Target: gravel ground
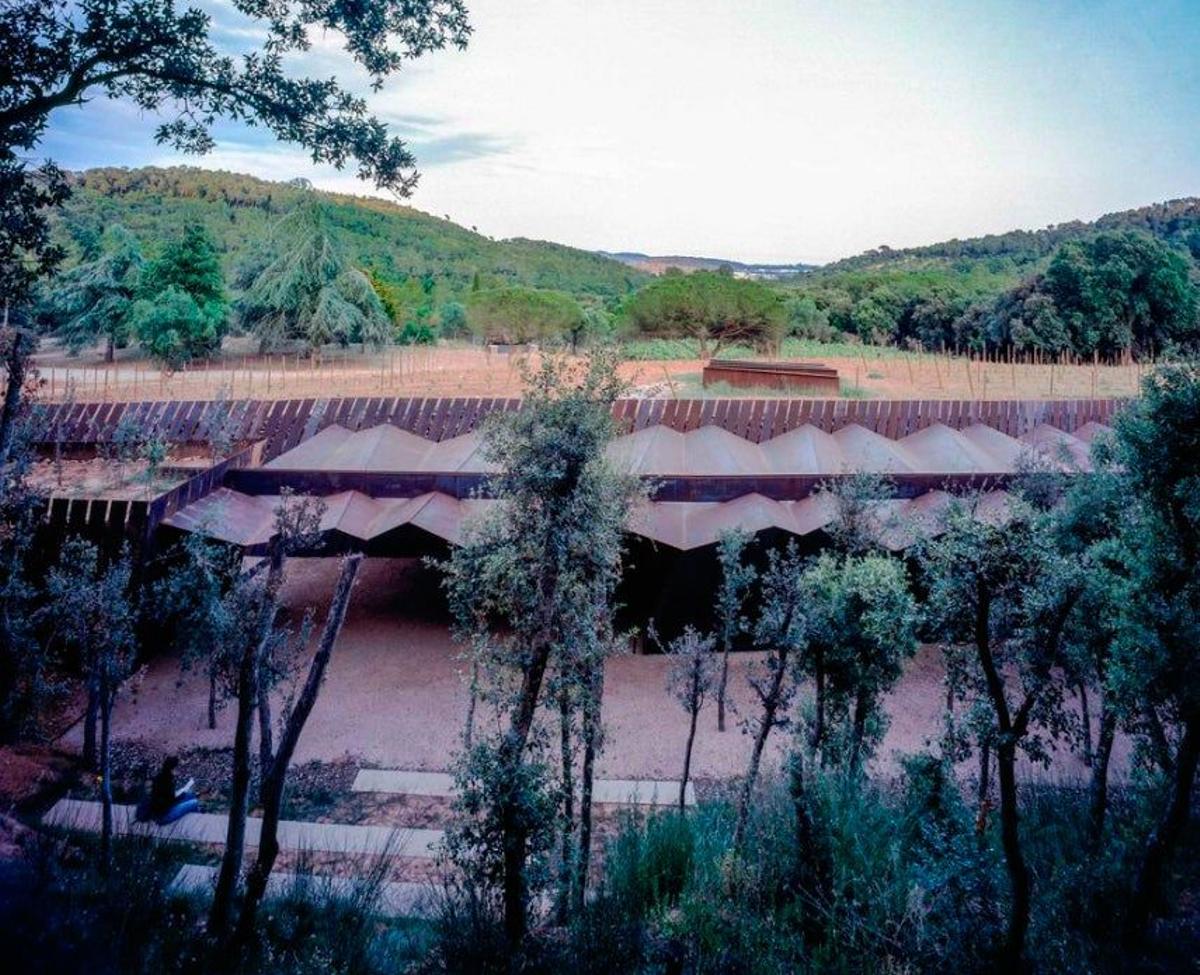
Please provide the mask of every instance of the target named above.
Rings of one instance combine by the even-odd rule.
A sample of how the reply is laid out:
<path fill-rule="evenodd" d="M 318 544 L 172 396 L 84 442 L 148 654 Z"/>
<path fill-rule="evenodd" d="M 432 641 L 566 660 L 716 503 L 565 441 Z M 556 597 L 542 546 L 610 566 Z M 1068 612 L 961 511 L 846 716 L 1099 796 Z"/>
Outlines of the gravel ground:
<path fill-rule="evenodd" d="M 345 627 L 318 701 L 300 741 L 295 760 L 299 766 L 315 762 L 308 774 L 297 768 L 295 794 L 311 805 L 306 812 L 325 819 L 331 811 L 351 813 L 350 805 L 367 801 L 348 792 L 354 769 L 361 766 L 446 770 L 459 744 L 468 699 L 446 621 L 439 616 L 428 573 L 419 571 L 411 561 L 369 559 L 362 568 Z M 181 672 L 178 661 L 165 654 L 151 663 L 135 692 L 124 695 L 115 710 L 115 738 L 121 748 L 144 749 L 146 761 L 168 752 L 186 753 L 184 777 L 196 776 L 200 790 L 217 790 L 225 776 L 218 765 L 209 768 L 197 750 L 228 749 L 233 736 L 234 708 L 222 708 L 214 731 L 206 726 L 206 682 L 201 675 Z M 604 713 L 606 736 L 597 774 L 610 778 L 676 778 L 680 772 L 686 729 L 685 715 L 664 689 L 667 660 L 661 656 L 627 656 L 611 660 L 606 677 Z M 897 768 L 897 755 L 918 750 L 940 733 L 944 693 L 939 653 L 928 646 L 919 652 L 885 705 L 891 723 L 876 762 L 883 773 Z M 718 780 L 741 773 L 749 753 L 750 738 L 738 730 L 736 717 L 726 734 L 716 732 L 715 706 L 702 713 L 692 766 L 696 778 Z M 311 605 L 322 615 L 337 574 L 336 560 L 296 560 L 291 566 L 284 599 L 298 612 Z M 745 674 L 756 655 L 740 653 L 731 660 L 731 684 L 735 706 L 745 712 L 750 706 Z M 1057 779 L 1082 774 L 1082 764 L 1073 756 L 1060 752 L 1051 771 Z M 768 764 L 778 762 L 787 735 L 777 732 L 769 749 Z M 64 736 L 63 746 L 77 749 L 83 736 L 78 724 Z M 430 818 L 414 804 L 409 805 L 415 827 Z M 1120 770 L 1125 749 L 1122 742 L 1116 759 Z M 363 805 L 357 815 L 372 818 L 371 810 Z"/>

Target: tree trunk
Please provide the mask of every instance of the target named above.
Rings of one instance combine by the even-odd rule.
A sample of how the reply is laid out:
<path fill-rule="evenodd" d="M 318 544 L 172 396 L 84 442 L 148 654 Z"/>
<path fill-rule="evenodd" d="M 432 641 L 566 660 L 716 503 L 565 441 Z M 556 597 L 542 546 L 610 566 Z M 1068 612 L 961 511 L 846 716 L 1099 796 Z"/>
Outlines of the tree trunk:
<path fill-rule="evenodd" d="M 109 364 L 115 362 L 115 338 L 111 332 L 107 335 L 104 361 Z"/>
<path fill-rule="evenodd" d="M 1029 923 L 1032 891 L 1030 875 L 1024 859 L 1019 832 L 1019 813 L 1015 769 L 1015 754 L 1019 733 L 1014 727 L 1003 681 L 992 653 L 990 637 L 990 600 L 985 592 L 978 592 L 977 599 L 974 638 L 979 661 L 998 726 L 997 755 L 997 769 L 1000 797 L 1001 837 L 1011 889 L 1011 904 L 1006 942 L 1003 951 L 1004 971 L 1018 971 L 1024 967 L 1025 941 Z"/>
<path fill-rule="evenodd" d="M 232 903 L 240 877 L 243 857 L 251 775 L 251 735 L 257 695 L 254 686 L 257 675 L 258 642 L 248 642 L 239 667 L 237 713 L 232 761 L 230 807 L 225 846 L 208 920 L 207 933 L 217 944 L 224 941 L 228 928 Z"/>
<path fill-rule="evenodd" d="M 265 784 L 270 774 L 275 752 L 273 737 L 273 722 L 269 695 L 270 691 L 262 674 L 260 674 L 257 683 L 257 707 L 259 731 L 259 798 L 261 803 L 265 788 Z"/>
<path fill-rule="evenodd" d="M 225 846 L 206 929 L 210 938 L 217 946 L 223 947 L 227 939 L 232 905 L 239 881 L 243 861 L 251 775 L 251 739 L 258 695 L 257 684 L 260 672 L 260 662 L 272 637 L 277 606 L 276 597 L 285 558 L 279 542 L 272 550 L 254 639 L 246 642 L 239 664 L 237 683 L 237 711 L 232 762 L 230 808 Z"/>
<path fill-rule="evenodd" d="M 1032 889 L 1030 875 L 1024 858 L 1019 835 L 1019 815 L 1015 774 L 1015 741 L 1002 741 L 997 750 L 997 766 L 1000 798 L 1001 838 L 1010 880 L 1012 901 L 1004 953 L 1005 971 L 1017 971 L 1023 969 L 1025 944 L 1030 918 Z"/>
<path fill-rule="evenodd" d="M 85 767 L 92 772 L 98 768 L 97 738 L 97 726 L 100 707 L 99 692 L 94 679 L 90 677 L 87 682 L 87 699 L 83 732 L 82 759 Z"/>
<path fill-rule="evenodd" d="M 111 868 L 113 837 L 113 803 L 111 781 L 111 718 L 114 694 L 106 681 L 102 681 L 99 691 L 100 733 L 100 766 L 102 806 L 101 859 L 101 870 L 106 876 Z"/>
<path fill-rule="evenodd" d="M 243 945 L 248 943 L 253 933 L 258 908 L 265 893 L 270 873 L 278 854 L 278 831 L 287 772 L 301 733 L 314 706 L 334 648 L 344 623 L 353 584 L 363 557 L 356 553 L 344 559 L 320 642 L 309 669 L 304 686 L 288 717 L 280 738 L 279 749 L 269 763 L 269 771 L 262 785 L 263 821 L 256 860 L 247 878 L 246 892 L 238 925 L 237 942 Z"/>
<path fill-rule="evenodd" d="M 550 634 L 546 632 L 534 647 L 530 662 L 524 672 L 515 710 L 500 748 L 500 768 L 509 781 L 500 810 L 504 868 L 503 887 L 504 924 L 511 958 L 518 962 L 523 951 L 528 922 L 525 868 L 527 840 L 526 832 L 516 800 L 516 782 L 534 717 L 551 650 Z"/>
<path fill-rule="evenodd" d="M 814 662 L 815 704 L 814 724 L 811 736 L 810 746 L 813 753 L 819 755 L 823 744 L 825 729 L 825 674 L 823 652 L 818 651 Z"/>
<path fill-rule="evenodd" d="M 1107 808 L 1108 790 L 1108 769 L 1115 735 L 1116 717 L 1103 697 L 1100 706 L 1100 722 L 1097 746 L 1093 758 L 1091 779 L 1089 787 L 1089 822 L 1087 844 L 1088 851 L 1093 856 L 1099 851 L 1104 831 Z"/>
<path fill-rule="evenodd" d="M 29 355 L 32 350 L 32 337 L 23 329 L 11 329 L 11 336 L 6 352 L 7 383 L 0 415 L 0 468 L 6 466 L 10 458 L 13 437 L 20 408 Z M 4 330 L 9 331 L 7 324 L 8 315 L 6 300 Z"/>
<path fill-rule="evenodd" d="M 977 794 L 978 803 L 982 805 L 987 800 L 990 790 L 991 746 L 990 739 L 985 738 L 980 744 L 979 751 L 979 774 Z"/>
<path fill-rule="evenodd" d="M 579 847 L 577 861 L 577 874 L 574 886 L 575 909 L 577 914 L 582 912 L 588 883 L 593 822 L 592 815 L 592 804 L 595 764 L 600 745 L 601 733 L 602 702 L 604 682 L 603 664 L 592 678 L 593 686 L 584 707 L 582 724 L 583 754 L 581 778 Z"/>
<path fill-rule="evenodd" d="M 854 710 L 850 760 L 850 768 L 853 773 L 857 774 L 860 769 L 867 714 L 867 702 L 865 690 L 860 687 L 856 694 Z"/>
<path fill-rule="evenodd" d="M 572 719 L 569 694 L 564 685 L 559 694 L 561 786 L 561 856 L 559 868 L 559 890 L 558 912 L 560 925 L 566 923 L 570 905 L 570 893 L 575 865 L 574 834 L 575 820 L 574 797 L 574 781 L 572 753 Z"/>
<path fill-rule="evenodd" d="M 467 712 L 464 731 L 464 737 L 465 747 L 469 750 L 473 744 L 473 729 L 478 697 L 479 671 L 478 659 L 472 659 L 472 672 Z"/>
<path fill-rule="evenodd" d="M 802 749 L 798 740 L 790 761 L 789 787 L 796 819 L 796 885 L 799 892 L 823 905 L 829 902 L 832 870 L 828 858 L 818 846 L 815 826 L 805 784 Z M 817 911 L 804 910 L 801 921 L 806 941 L 811 945 L 825 942 L 828 929 Z"/>
<path fill-rule="evenodd" d="M 685 750 L 685 757 L 679 795 L 679 808 L 681 813 L 685 811 L 687 786 L 689 781 L 693 747 L 696 731 L 699 708 L 695 707 L 690 710 L 690 725 Z"/>
<path fill-rule="evenodd" d="M 218 693 L 218 676 L 215 664 L 210 666 L 209 675 L 208 707 L 207 714 L 208 726 L 209 730 L 214 730 L 216 726 L 217 703 Z"/>
<path fill-rule="evenodd" d="M 1171 755 L 1171 750 L 1160 718 L 1153 705 L 1147 705 L 1144 709 L 1143 714 L 1147 734 L 1156 762 L 1164 773 L 1171 775 L 1174 769 L 1174 761 Z"/>
<path fill-rule="evenodd" d="M 748 818 L 750 805 L 759 772 L 763 750 L 768 736 L 775 723 L 787 670 L 787 651 L 781 651 L 777 666 L 772 674 L 770 687 L 763 699 L 763 714 L 755 736 L 750 765 L 742 788 L 738 807 L 733 840 L 734 849 L 740 851 L 744 839 Z"/>
<path fill-rule="evenodd" d="M 1090 710 L 1086 684 L 1080 680 L 1077 690 L 1080 702 L 1082 731 L 1083 735 L 1083 760 L 1085 765 L 1090 768 L 1093 761 L 1093 745 Z"/>
<path fill-rule="evenodd" d="M 1162 875 L 1188 822 L 1191 798 L 1196 778 L 1197 763 L 1200 758 L 1200 714 L 1193 714 L 1188 719 L 1178 753 L 1175 757 L 1171 796 L 1162 818 L 1152 834 L 1145 850 L 1132 893 L 1129 914 L 1129 933 L 1132 941 L 1139 941 L 1144 937 L 1160 891 Z"/>
<path fill-rule="evenodd" d="M 717 697 L 717 726 L 719 732 L 724 732 L 726 728 L 726 702 L 730 651 L 732 640 L 725 639 L 722 654 L 722 667 L 719 681 Z"/>

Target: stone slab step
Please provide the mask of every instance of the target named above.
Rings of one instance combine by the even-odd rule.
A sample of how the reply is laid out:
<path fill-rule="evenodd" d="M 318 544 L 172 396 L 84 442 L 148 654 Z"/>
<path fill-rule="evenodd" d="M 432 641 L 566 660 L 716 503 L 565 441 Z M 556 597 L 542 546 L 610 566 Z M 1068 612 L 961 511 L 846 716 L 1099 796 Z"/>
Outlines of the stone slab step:
<path fill-rule="evenodd" d="M 369 792 L 450 798 L 455 794 L 453 777 L 447 773 L 385 769 L 360 769 L 351 788 L 356 792 Z M 593 800 L 599 803 L 669 806 L 678 804 L 679 781 L 669 780 L 597 779 L 593 786 Z M 685 795 L 685 805 L 695 805 L 694 785 L 689 781 Z"/>
<path fill-rule="evenodd" d="M 441 830 L 401 828 L 282 820 L 279 824 L 278 836 L 280 849 L 299 851 L 434 858 L 438 855 L 444 834 Z M 135 821 L 135 807 L 131 805 L 113 805 L 114 829 L 117 834 L 149 835 L 156 839 L 224 845 L 229 818 L 224 814 L 198 812 L 190 814 L 168 826 L 158 826 L 152 823 L 140 824 Z M 100 832 L 102 819 L 102 804 L 98 801 L 63 799 L 50 809 L 42 820 L 46 824 L 81 831 Z M 248 817 L 246 824 L 246 845 L 257 846 L 262 823 L 259 817 Z"/>
<path fill-rule="evenodd" d="M 382 917 L 409 917 L 426 918 L 434 915 L 442 893 L 440 888 L 433 884 L 409 882 L 386 882 L 381 885 L 376 911 Z M 354 878 L 315 874 L 299 874 L 273 871 L 268 878 L 267 896 L 272 898 L 285 895 L 297 889 L 319 895 L 327 894 L 348 899 L 354 896 L 361 881 Z M 174 893 L 210 895 L 215 888 L 219 868 L 207 865 L 185 864 L 180 869 L 168 888 Z"/>

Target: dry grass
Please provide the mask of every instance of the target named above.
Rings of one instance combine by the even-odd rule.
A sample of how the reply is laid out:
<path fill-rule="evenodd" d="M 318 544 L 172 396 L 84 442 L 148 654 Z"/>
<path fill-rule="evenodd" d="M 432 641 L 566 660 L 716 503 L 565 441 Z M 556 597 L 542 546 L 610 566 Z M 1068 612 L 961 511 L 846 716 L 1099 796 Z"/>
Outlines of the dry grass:
<path fill-rule="evenodd" d="M 78 402 L 162 399 L 209 399 L 221 395 L 239 398 L 294 398 L 340 396 L 437 396 L 496 397 L 520 395 L 522 357 L 461 345 L 395 348 L 375 353 L 337 350 L 309 360 L 295 355 L 258 356 L 247 354 L 245 341 L 232 340 L 221 357 L 172 374 L 129 354 L 106 366 L 95 352 L 71 359 L 55 349 L 37 355 L 42 399 L 55 402 L 72 395 Z M 866 348 L 849 355 L 844 344 L 829 347 L 836 355 L 815 357 L 839 371 L 844 387 L 860 398 L 905 399 L 1048 399 L 1121 397 L 1135 394 L 1148 365 L 1133 363 L 1117 365 L 985 361 L 969 357 Z M 636 395 L 682 398 L 699 395 L 694 379 L 703 367 L 702 359 L 630 361 L 622 368 Z M 796 396 L 783 391 L 729 388 L 720 394 L 739 397 Z"/>

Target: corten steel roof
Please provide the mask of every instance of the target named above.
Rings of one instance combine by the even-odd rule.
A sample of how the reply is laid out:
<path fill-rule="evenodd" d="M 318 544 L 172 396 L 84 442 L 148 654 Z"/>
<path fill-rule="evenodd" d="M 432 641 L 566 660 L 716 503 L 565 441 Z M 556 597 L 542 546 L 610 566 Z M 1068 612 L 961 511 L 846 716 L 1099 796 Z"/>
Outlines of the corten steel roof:
<path fill-rule="evenodd" d="M 219 424 L 231 441 L 265 441 L 265 456 L 271 459 L 334 424 L 355 431 L 386 424 L 438 443 L 476 430 L 490 412 L 519 409 L 519 399 L 360 397 L 317 399 L 52 404 L 38 407 L 35 422 L 37 440 L 84 443 L 110 440 L 123 414 L 134 415 L 141 430 L 170 442 L 193 442 L 207 439 L 208 431 Z M 853 423 L 892 439 L 904 437 L 936 422 L 960 430 L 979 423 L 1012 437 L 1019 437 L 1045 423 L 1071 434 L 1092 422 L 1106 424 L 1123 401 L 1114 399 L 1049 401 L 742 399 L 666 400 L 620 400 L 613 409 L 617 419 L 630 433 L 659 425 L 682 433 L 713 425 L 757 444 L 808 424 L 829 434 Z"/>
<path fill-rule="evenodd" d="M 714 425 L 682 433 L 661 424 L 616 438 L 608 451 L 612 462 L 623 470 L 646 476 L 665 475 L 701 476 L 798 474 L 829 476 L 857 472 L 892 474 L 1011 474 L 1018 470 L 1026 457 L 1062 469 L 1089 469 L 1089 445 L 1099 425 L 1089 424 L 1082 438 L 1043 423 L 1017 438 L 978 423 L 959 431 L 937 422 L 907 436 L 893 440 L 854 423 L 827 434 L 810 423 L 758 444 Z M 262 466 L 273 471 L 452 472 L 484 474 L 496 469 L 485 459 L 480 432 L 471 432 L 439 443 L 385 424 L 354 432 L 335 424 Z"/>
<path fill-rule="evenodd" d="M 1003 518 L 1008 500 L 1004 484 L 1028 465 L 1074 472 L 1090 468 L 1089 449 L 1121 404 L 1113 400 L 1029 402 L 782 400 L 626 400 L 613 408 L 621 430 L 608 451 L 613 464 L 650 480 L 654 499 L 629 517 L 630 532 L 681 551 L 713 544 L 725 529 L 774 530 L 800 536 L 825 529 L 835 516 L 830 499 L 814 489 L 827 480 L 861 471 L 889 475 L 896 497 L 875 506 L 875 532 L 881 543 L 898 550 L 937 530 L 956 490 L 983 490 L 979 517 Z M 486 498 L 491 467 L 483 455 L 480 427 L 488 413 L 519 409 L 519 400 L 379 398 L 215 403 L 88 404 L 44 410 L 39 416 L 42 439 L 69 443 L 105 441 L 124 412 L 133 410 L 143 425 L 169 441 L 202 440 L 220 415 L 226 438 L 260 445 L 253 460 L 226 464 L 176 491 L 174 500 L 161 506 L 161 523 L 182 530 L 202 532 L 254 550 L 269 542 L 282 490 L 323 496 L 326 506 L 321 526 L 327 537 L 351 545 L 400 537 L 392 532 L 415 530 L 452 544 L 460 542 L 465 521 L 494 503 Z"/>

